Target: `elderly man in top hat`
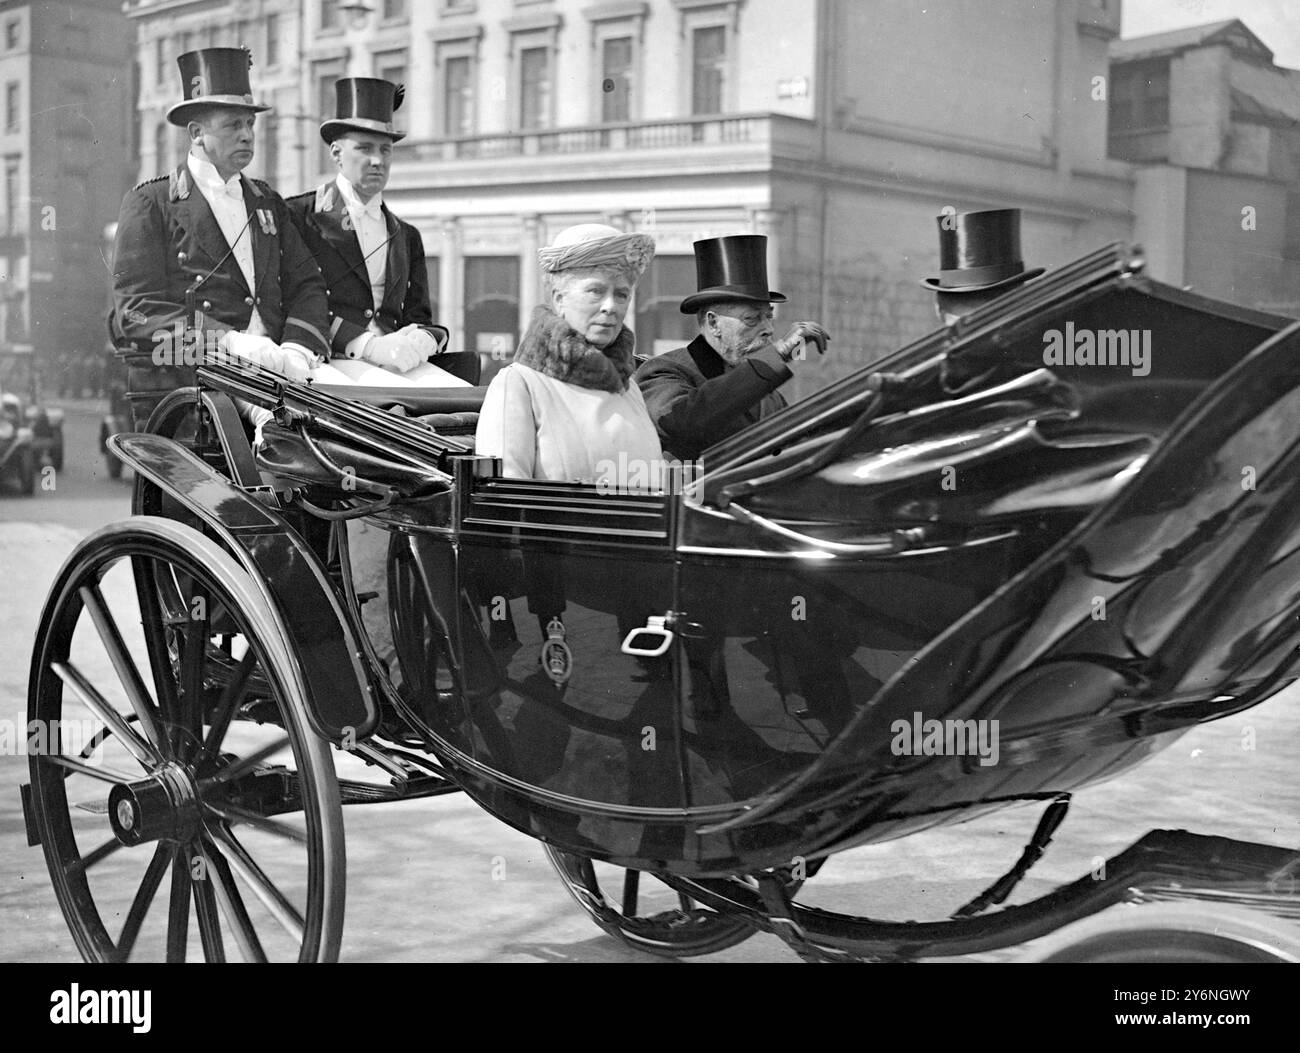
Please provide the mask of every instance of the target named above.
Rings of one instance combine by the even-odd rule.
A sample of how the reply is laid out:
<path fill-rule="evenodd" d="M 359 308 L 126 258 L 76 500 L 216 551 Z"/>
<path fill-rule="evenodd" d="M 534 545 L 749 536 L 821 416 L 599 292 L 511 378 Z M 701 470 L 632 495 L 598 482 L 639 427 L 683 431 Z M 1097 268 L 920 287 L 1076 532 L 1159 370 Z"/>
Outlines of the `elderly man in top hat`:
<path fill-rule="evenodd" d="M 176 383 L 193 382 L 178 355 L 170 358 L 158 352 L 169 347 L 179 352 L 169 337 L 192 324 L 204 335 L 203 348 L 218 333 L 223 347 L 298 379 L 329 355 L 327 294 L 318 268 L 290 219 L 285 202 L 265 183 L 239 174 L 253 160 L 254 118 L 271 107 L 255 103 L 249 84 L 250 53 L 244 48 L 207 48 L 178 57 L 185 98 L 167 111 L 168 122 L 188 129 L 191 144 L 187 159 L 170 173 L 140 184 L 124 196 L 116 233 L 113 283 L 116 325 L 122 339 L 153 350 L 155 365 L 172 366 Z"/>
<path fill-rule="evenodd" d="M 394 216 L 382 198 L 389 177 L 393 148 L 406 134 L 394 129 L 393 112 L 400 107 L 404 92 L 401 86 L 376 78 L 343 78 L 336 83 L 336 117 L 323 122 L 319 130 L 339 171 L 334 179 L 287 201 L 300 231 L 319 264 L 327 286 L 330 315 L 329 334 L 334 358 L 330 368 L 355 383 L 439 386 L 463 386 L 468 383 L 427 361 L 445 347 L 448 330 L 432 323 L 423 242 L 416 228 Z M 446 364 L 460 372 L 479 363 L 477 355 L 446 355 Z M 319 370 L 312 379 L 339 379 Z"/>
<path fill-rule="evenodd" d="M 792 377 L 791 362 L 801 356 L 805 341 L 813 342 L 823 354 L 830 337 L 820 323 L 799 321 L 776 341 L 772 304 L 786 301 L 782 294 L 769 290 L 766 272 L 766 238 L 758 235 L 737 235 L 694 242 L 698 291 L 681 302 L 681 312 L 696 315 L 700 334 L 687 346 L 654 358 L 640 366 L 635 375 L 666 452 L 682 460 L 695 460 L 706 449 L 787 405 L 777 389 Z"/>
<path fill-rule="evenodd" d="M 1021 257 L 1020 238 L 1020 210 L 1010 208 L 959 213 L 947 212 L 938 216 L 940 243 L 940 275 L 922 280 L 922 284 L 936 294 L 936 314 L 947 325 L 1043 273 L 1045 268 L 1026 269 Z"/>

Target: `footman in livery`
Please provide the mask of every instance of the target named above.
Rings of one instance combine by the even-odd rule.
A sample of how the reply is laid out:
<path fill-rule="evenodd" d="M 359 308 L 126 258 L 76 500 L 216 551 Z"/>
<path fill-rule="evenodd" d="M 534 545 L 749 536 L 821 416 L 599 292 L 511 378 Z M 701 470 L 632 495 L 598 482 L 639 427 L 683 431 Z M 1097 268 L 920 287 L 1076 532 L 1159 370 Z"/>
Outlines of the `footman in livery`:
<path fill-rule="evenodd" d="M 336 83 L 337 115 L 321 124 L 320 132 L 339 171 L 336 177 L 310 192 L 288 199 L 295 219 L 326 280 L 330 314 L 329 335 L 334 359 L 329 376 L 320 372 L 316 379 L 374 384 L 418 384 L 439 387 L 466 385 L 460 374 L 475 367 L 477 355 L 452 355 L 441 361 L 459 374 L 455 376 L 428 361 L 446 348 L 447 329 L 434 324 L 430 306 L 423 242 L 417 228 L 395 216 L 382 198 L 390 173 L 393 147 L 406 133 L 394 129 L 393 112 L 402 105 L 403 87 L 377 78 L 343 78 Z"/>
<path fill-rule="evenodd" d="M 149 359 L 134 358 L 129 385 L 163 391 L 193 382 L 192 358 L 184 359 L 185 345 L 196 341 L 206 352 L 221 347 L 299 380 L 329 354 L 326 294 L 320 271 L 291 220 L 283 199 L 266 183 L 240 174 L 253 158 L 254 118 L 271 107 L 254 102 L 249 82 L 250 53 L 243 48 L 210 48 L 184 53 L 178 60 L 185 98 L 167 111 L 168 121 L 189 131 L 191 146 L 185 161 L 170 173 L 140 184 L 124 196 L 116 232 L 113 279 L 115 343 L 132 345 Z"/>

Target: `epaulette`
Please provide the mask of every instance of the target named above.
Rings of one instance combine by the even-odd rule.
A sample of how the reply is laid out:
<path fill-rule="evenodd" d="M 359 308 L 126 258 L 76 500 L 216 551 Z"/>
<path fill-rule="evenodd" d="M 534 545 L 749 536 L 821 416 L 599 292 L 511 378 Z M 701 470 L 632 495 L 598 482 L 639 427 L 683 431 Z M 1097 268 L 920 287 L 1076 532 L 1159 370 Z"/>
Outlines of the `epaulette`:
<path fill-rule="evenodd" d="M 260 179 L 250 177 L 249 181 L 254 194 L 257 196 L 265 196 L 264 192 L 269 193 L 273 193 L 272 189 L 268 183 Z"/>
<path fill-rule="evenodd" d="M 190 185 L 191 181 L 188 167 L 182 165 L 169 174 L 169 201 L 186 200 L 190 195 Z"/>
<path fill-rule="evenodd" d="M 315 212 L 329 212 L 334 210 L 336 203 L 336 198 L 339 194 L 337 185 L 334 181 L 330 181 L 317 188 L 315 196 Z"/>
<path fill-rule="evenodd" d="M 151 184 L 161 182 L 169 179 L 169 175 L 163 175 L 150 178 L 142 181 L 132 188 L 134 190 L 138 190 Z"/>

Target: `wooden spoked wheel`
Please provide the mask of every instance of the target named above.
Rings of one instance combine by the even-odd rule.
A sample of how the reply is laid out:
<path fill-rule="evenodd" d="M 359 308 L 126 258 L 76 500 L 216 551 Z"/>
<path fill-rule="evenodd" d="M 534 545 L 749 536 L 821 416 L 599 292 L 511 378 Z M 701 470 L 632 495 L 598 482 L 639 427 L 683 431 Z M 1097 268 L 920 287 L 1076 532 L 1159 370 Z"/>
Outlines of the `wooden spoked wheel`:
<path fill-rule="evenodd" d="M 32 815 L 60 905 L 79 950 L 86 960 L 331 961 L 338 957 L 344 911 L 345 861 L 340 797 L 329 748 L 307 725 L 305 693 L 277 616 L 242 568 L 216 544 L 182 523 L 150 517 L 132 517 L 87 537 L 63 565 L 42 614 L 29 687 L 29 728 L 44 738 L 29 741 Z"/>

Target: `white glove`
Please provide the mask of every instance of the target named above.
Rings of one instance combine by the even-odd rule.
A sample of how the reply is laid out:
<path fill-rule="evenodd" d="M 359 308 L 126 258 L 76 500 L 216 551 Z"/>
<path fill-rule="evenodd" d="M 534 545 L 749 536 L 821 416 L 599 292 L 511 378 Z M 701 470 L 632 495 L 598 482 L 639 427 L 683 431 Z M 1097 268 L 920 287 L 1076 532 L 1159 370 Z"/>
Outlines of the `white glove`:
<path fill-rule="evenodd" d="M 270 368 L 279 368 L 274 362 L 279 362 L 280 348 L 267 336 L 258 336 L 232 330 L 226 332 L 218 343 L 219 349 L 231 355 L 254 365 Z"/>
<path fill-rule="evenodd" d="M 393 333 L 375 337 L 366 344 L 361 353 L 362 358 L 381 368 L 398 373 L 404 373 L 414 368 L 424 361 L 425 356 L 420 353 L 419 346 L 406 329 Z"/>
<path fill-rule="evenodd" d="M 412 343 L 419 354 L 422 362 L 435 355 L 438 349 L 437 341 L 426 331 L 414 323 L 405 327 L 401 332 L 408 334 Z"/>
<path fill-rule="evenodd" d="M 289 380 L 297 382 L 305 382 L 308 378 L 309 372 L 318 364 L 317 358 L 304 348 L 297 344 L 287 343 L 280 346 L 278 350 L 281 356 L 281 365 L 279 369 Z"/>

